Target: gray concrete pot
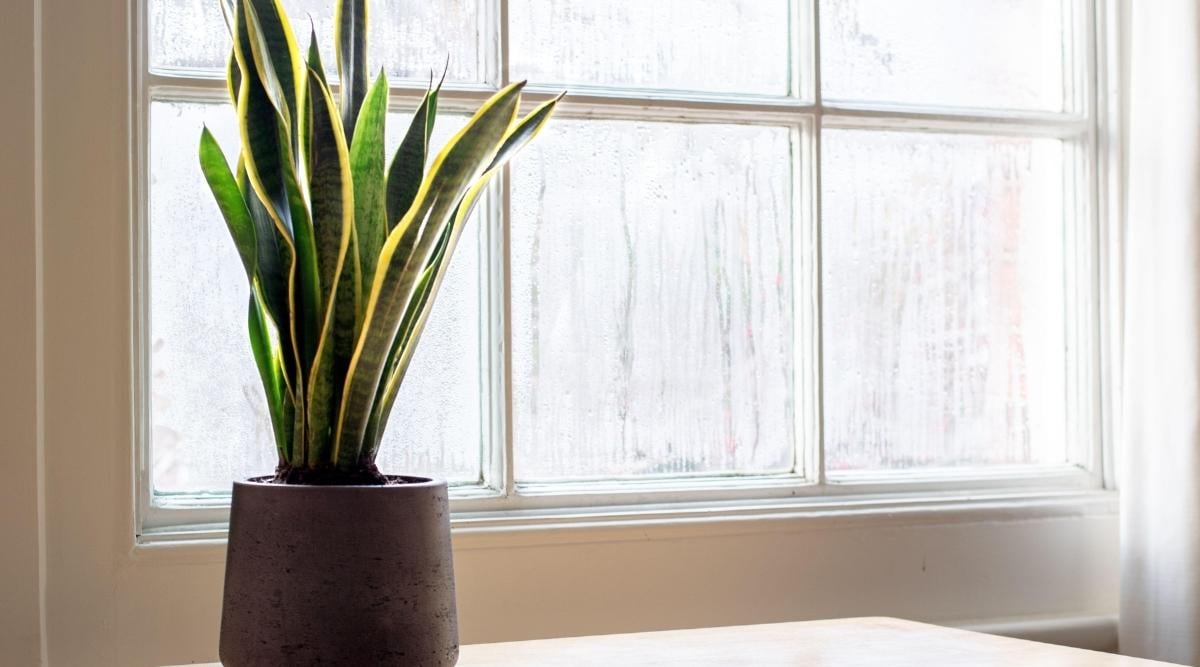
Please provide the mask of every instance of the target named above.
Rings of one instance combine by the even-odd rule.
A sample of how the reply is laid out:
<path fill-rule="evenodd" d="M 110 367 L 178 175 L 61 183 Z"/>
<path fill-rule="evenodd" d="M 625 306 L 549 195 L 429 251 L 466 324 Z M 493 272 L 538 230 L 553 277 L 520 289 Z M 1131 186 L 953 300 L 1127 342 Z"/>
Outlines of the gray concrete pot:
<path fill-rule="evenodd" d="M 318 486 L 271 484 L 254 479 L 234 484 L 220 639 L 220 658 L 226 667 L 288 665 L 374 665 L 453 666 L 458 657 L 458 636 L 446 482 L 404 476 L 403 482 L 386 486 Z"/>

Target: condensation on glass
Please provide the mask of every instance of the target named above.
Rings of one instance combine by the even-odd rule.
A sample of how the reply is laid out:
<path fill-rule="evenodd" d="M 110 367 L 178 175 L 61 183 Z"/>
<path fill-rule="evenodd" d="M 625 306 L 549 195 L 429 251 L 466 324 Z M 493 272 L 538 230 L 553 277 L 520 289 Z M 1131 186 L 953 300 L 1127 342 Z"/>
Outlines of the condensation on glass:
<path fill-rule="evenodd" d="M 151 103 L 149 177 L 150 181 L 149 246 L 150 335 L 148 340 L 152 483 L 156 493 L 227 491 L 231 480 L 273 472 L 276 458 L 263 392 L 245 333 L 248 291 L 239 258 L 200 171 L 196 155 L 200 128 L 206 123 L 233 161 L 237 155 L 236 125 L 230 105 L 160 100 Z M 485 434 L 481 368 L 482 326 L 480 225 L 472 220 L 459 245 L 389 422 L 379 460 L 384 472 L 427 473 L 458 482 L 478 482 L 481 474 L 481 444 Z M 408 114 L 389 114 L 389 142 L 393 150 L 408 123 Z M 438 145 L 463 123 L 462 117 L 449 117 L 440 122 L 434 143 Z"/>
<path fill-rule="evenodd" d="M 389 78 L 427 81 L 433 71 L 439 74 L 449 61 L 448 80 L 463 82 L 481 82 L 484 76 L 484 51 L 481 43 L 480 6 L 486 0 L 388 0 L 369 2 L 369 66 L 375 71 L 384 66 Z M 231 47 L 230 37 L 220 7 L 221 0 L 148 0 L 149 66 L 158 69 L 224 69 Z M 290 17 L 301 52 L 307 52 L 311 30 L 315 27 L 325 68 L 334 76 L 336 67 L 333 52 L 334 0 L 284 0 L 283 4 Z"/>
<path fill-rule="evenodd" d="M 532 0 L 509 3 L 511 76 L 541 83 L 773 95 L 784 96 L 790 92 L 789 2 L 781 0 L 653 0 Z"/>
<path fill-rule="evenodd" d="M 1065 252 L 1064 145 L 1059 140 L 933 133 L 825 130 L 822 149 L 823 387 L 825 460 L 829 470 L 876 469 L 1067 463 L 1066 416 Z"/>
<path fill-rule="evenodd" d="M 559 119 L 549 126 L 513 166 L 511 241 L 512 392 L 516 476 L 519 481 L 560 479 L 790 471 L 794 464 L 792 213 L 791 135 L 789 128 L 750 125 Z"/>
<path fill-rule="evenodd" d="M 1073 0 L 820 0 L 821 91 L 825 99 L 906 104 L 1059 111 L 1064 109 L 1065 68 L 1070 64 L 1067 20 Z"/>

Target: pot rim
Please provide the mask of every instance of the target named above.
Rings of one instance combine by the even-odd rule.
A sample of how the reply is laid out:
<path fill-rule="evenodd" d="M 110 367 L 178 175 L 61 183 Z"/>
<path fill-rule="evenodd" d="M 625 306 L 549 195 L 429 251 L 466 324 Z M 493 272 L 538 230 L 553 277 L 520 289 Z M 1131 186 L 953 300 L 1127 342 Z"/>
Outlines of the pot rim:
<path fill-rule="evenodd" d="M 400 492 L 405 490 L 414 491 L 449 486 L 444 479 L 412 475 L 384 475 L 390 480 L 404 480 L 401 484 L 374 485 L 308 484 L 279 484 L 268 482 L 275 477 L 271 475 L 260 475 L 233 481 L 233 486 L 251 489 L 263 489 L 272 488 L 276 489 L 311 490 L 357 490 L 370 491 L 374 490 Z"/>

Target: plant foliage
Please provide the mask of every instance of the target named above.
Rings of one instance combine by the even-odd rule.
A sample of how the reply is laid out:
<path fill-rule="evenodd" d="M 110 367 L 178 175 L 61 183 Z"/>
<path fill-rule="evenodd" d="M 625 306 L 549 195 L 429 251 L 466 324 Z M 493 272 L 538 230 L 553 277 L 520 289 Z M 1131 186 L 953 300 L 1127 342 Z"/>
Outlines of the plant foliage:
<path fill-rule="evenodd" d="M 340 86 L 337 98 L 328 82 L 313 33 L 303 58 L 280 0 L 221 0 L 234 44 L 227 71 L 228 92 L 237 109 L 241 151 L 232 168 L 207 127 L 200 133 L 200 165 L 241 258 L 249 282 L 248 331 L 254 358 L 265 390 L 279 461 L 276 478 L 284 482 L 377 483 L 383 480 L 374 463 L 388 418 L 461 231 L 485 186 L 497 171 L 547 123 L 559 98 L 544 103 L 522 118 L 518 116 L 523 81 L 495 93 L 436 155 L 429 148 L 442 83 L 429 86 L 389 164 L 383 147 L 390 89 L 382 71 L 369 83 L 366 64 L 367 0 L 337 0 L 335 49 Z"/>

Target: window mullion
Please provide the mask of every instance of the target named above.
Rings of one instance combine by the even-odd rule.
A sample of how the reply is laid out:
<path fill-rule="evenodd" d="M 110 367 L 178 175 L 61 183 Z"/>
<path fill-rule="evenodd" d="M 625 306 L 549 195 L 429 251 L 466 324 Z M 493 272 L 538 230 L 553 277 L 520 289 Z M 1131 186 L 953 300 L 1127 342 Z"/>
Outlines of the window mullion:
<path fill-rule="evenodd" d="M 814 422 L 807 431 L 812 433 L 811 451 L 807 458 L 816 469 L 805 473 L 809 476 L 815 475 L 816 482 L 822 487 L 827 484 L 824 429 L 823 298 L 822 252 L 821 231 L 823 222 L 822 207 L 821 168 L 822 137 L 824 124 L 823 101 L 821 85 L 820 0 L 810 0 L 810 17 L 812 92 L 814 104 L 811 129 L 811 157 L 810 170 L 813 176 L 809 179 L 811 190 L 811 252 L 814 264 L 812 284 L 813 322 L 811 326 L 813 341 L 811 362 L 815 370 L 811 413 Z"/>
<path fill-rule="evenodd" d="M 501 320 L 498 332 L 501 337 L 501 380 L 498 384 L 501 389 L 500 401 L 502 425 L 500 442 L 492 442 L 493 455 L 500 455 L 501 481 L 504 499 L 509 500 L 515 497 L 515 448 L 513 422 L 512 360 L 513 338 L 512 334 L 511 283 L 511 169 L 506 165 L 500 175 L 499 189 L 500 193 L 498 243 L 490 244 L 489 250 L 497 253 L 495 260 L 499 264 L 500 279 L 492 291 L 497 295 Z M 509 0 L 495 0 L 497 10 L 492 33 L 495 37 L 499 86 L 507 86 L 510 80 L 510 60 L 508 23 L 509 9 Z"/>
<path fill-rule="evenodd" d="M 497 42 L 499 84 L 503 87 L 511 81 L 510 62 L 509 33 L 508 27 L 509 23 L 509 0 L 495 0 L 498 4 L 497 23 L 494 32 Z"/>

